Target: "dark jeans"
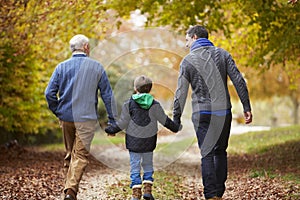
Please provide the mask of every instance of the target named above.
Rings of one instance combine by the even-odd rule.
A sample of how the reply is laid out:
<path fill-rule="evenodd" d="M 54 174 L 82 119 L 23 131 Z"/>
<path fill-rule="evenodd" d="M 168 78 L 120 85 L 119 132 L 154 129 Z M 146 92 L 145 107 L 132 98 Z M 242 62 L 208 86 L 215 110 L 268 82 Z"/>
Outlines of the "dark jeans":
<path fill-rule="evenodd" d="M 193 121 L 197 136 L 199 148 L 201 149 L 202 158 L 201 161 L 202 176 L 204 188 L 204 194 L 206 199 L 211 198 L 215 196 L 222 197 L 225 191 L 225 183 L 227 179 L 227 154 L 226 150 L 228 146 L 228 142 L 230 134 L 231 123 L 232 119 L 232 115 L 231 113 L 224 116 L 219 116 L 207 114 L 193 113 Z M 206 149 L 210 149 L 203 155 L 201 147 Z M 207 136 L 212 135 L 214 136 Z"/>

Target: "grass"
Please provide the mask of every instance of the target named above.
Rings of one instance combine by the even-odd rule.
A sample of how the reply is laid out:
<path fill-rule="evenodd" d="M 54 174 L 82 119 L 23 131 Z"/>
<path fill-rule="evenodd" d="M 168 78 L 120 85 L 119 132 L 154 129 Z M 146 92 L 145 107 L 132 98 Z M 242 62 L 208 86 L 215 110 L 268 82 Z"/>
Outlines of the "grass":
<path fill-rule="evenodd" d="M 235 135 L 231 136 L 229 144 L 228 153 L 234 156 L 241 157 L 246 155 L 250 161 L 249 161 L 251 169 L 248 175 L 253 178 L 257 177 L 280 178 L 286 181 L 291 181 L 297 184 L 300 184 L 300 178 L 299 174 L 300 170 L 299 148 L 300 144 L 300 126 L 289 126 L 291 127 L 274 128 L 268 131 L 257 132 L 253 132 L 241 135 Z"/>
<path fill-rule="evenodd" d="M 96 132 L 92 142 L 93 145 L 112 145 L 124 144 L 125 142 L 125 136 L 122 132 L 115 135 L 117 136 L 113 137 L 110 137 L 105 134 L 107 133 L 100 132 Z M 39 146 L 38 149 L 42 151 L 65 151 L 64 143 L 56 143 L 54 144 L 48 144 Z"/>
<path fill-rule="evenodd" d="M 57 143 L 55 144 L 48 144 L 39 146 L 38 149 L 42 151 L 64 151 L 65 149 L 64 144 L 62 143 Z"/>
<path fill-rule="evenodd" d="M 272 171 L 263 169 L 261 170 L 252 170 L 250 174 L 250 176 L 251 178 L 262 177 L 275 178 L 276 176 Z"/>
<path fill-rule="evenodd" d="M 290 126 L 292 127 L 274 128 L 268 131 L 256 132 L 252 132 L 240 135 L 233 135 L 231 136 L 228 150 L 229 154 L 235 156 L 238 163 L 244 162 L 240 160 L 246 155 L 251 158 L 250 162 L 245 166 L 249 169 L 248 173 L 250 178 L 264 177 L 272 179 L 275 178 L 279 178 L 289 184 L 300 184 L 299 170 L 300 172 L 299 154 L 298 154 L 300 142 L 300 126 Z M 181 199 L 179 195 L 182 193 L 177 188 L 183 181 L 183 177 L 171 173 L 158 171 L 155 174 L 154 194 L 157 199 Z M 156 151 L 165 153 L 167 156 L 178 151 L 178 149 L 183 148 L 190 144 L 192 140 L 188 139 L 179 142 L 175 142 L 171 144 L 167 143 L 158 144 Z M 131 194 L 131 190 L 129 187 L 130 182 L 129 179 L 119 181 L 118 186 L 120 187 L 114 187 L 117 185 L 111 185 L 108 190 L 113 194 L 117 194 L 124 199 L 129 198 Z M 178 187 L 182 189 L 182 185 Z"/>
<path fill-rule="evenodd" d="M 189 138 L 178 141 L 167 143 L 161 143 L 157 144 L 157 146 L 155 150 L 155 152 L 158 152 L 162 154 L 163 155 L 167 156 L 171 156 L 175 155 L 180 154 L 183 152 L 190 146 L 195 142 L 194 138 Z"/>
<path fill-rule="evenodd" d="M 300 185 L 300 178 L 298 173 L 298 176 L 293 173 L 289 173 L 287 174 L 286 174 L 283 176 L 282 177 L 283 180 L 287 181 L 291 181 L 295 183 L 297 184 L 295 185 Z"/>
<path fill-rule="evenodd" d="M 178 184 L 184 181 L 182 179 L 181 177 L 174 174 L 175 175 L 169 175 L 171 174 L 161 171 L 157 171 L 154 176 L 155 180 L 155 184 L 153 186 L 153 196 L 157 199 L 169 200 L 181 199 L 180 193 L 178 189 Z M 108 191 L 109 191 L 109 195 L 113 195 L 117 199 L 129 199 L 131 196 L 132 192 L 129 186 L 130 184 L 129 177 L 128 179 L 119 181 L 117 184 L 113 184 L 109 186 Z"/>
<path fill-rule="evenodd" d="M 125 137 L 124 133 L 120 132 L 122 133 L 115 134 L 117 135 L 113 137 L 111 136 L 107 136 L 106 133 L 99 133 L 101 134 L 96 133 L 94 138 L 92 142 L 92 144 L 97 145 L 112 145 L 124 144 L 125 142 Z"/>
<path fill-rule="evenodd" d="M 300 126 L 292 126 L 290 127 L 274 128 L 268 131 L 255 132 L 251 132 L 246 134 L 238 135 L 232 135 L 230 138 L 228 152 L 231 154 L 240 154 L 263 153 L 267 151 L 270 147 L 278 145 L 283 144 L 290 141 L 299 141 L 300 143 Z"/>

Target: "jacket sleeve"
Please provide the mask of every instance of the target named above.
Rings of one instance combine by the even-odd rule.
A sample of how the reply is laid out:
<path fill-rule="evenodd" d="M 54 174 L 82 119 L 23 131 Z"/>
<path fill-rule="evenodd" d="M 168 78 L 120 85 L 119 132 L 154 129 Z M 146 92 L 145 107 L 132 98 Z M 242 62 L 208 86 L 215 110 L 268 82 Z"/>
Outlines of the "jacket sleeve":
<path fill-rule="evenodd" d="M 173 121 L 168 117 L 167 116 L 166 122 L 164 126 L 173 132 L 175 132 L 175 133 L 179 131 L 182 126 L 181 125 L 176 123 Z"/>
<path fill-rule="evenodd" d="M 59 86 L 58 81 L 59 77 L 58 68 L 56 67 L 52 75 L 45 91 L 45 95 L 48 105 L 49 109 L 56 115 L 56 111 L 58 106 L 58 99 L 57 94 L 59 90 Z"/>
<path fill-rule="evenodd" d="M 177 88 L 175 94 L 174 101 L 173 116 L 173 120 L 178 124 L 182 123 L 181 122 L 180 118 L 181 118 L 186 101 L 188 93 L 189 86 L 189 82 L 185 73 L 185 68 L 186 70 L 185 64 L 187 64 L 187 60 L 186 62 L 185 60 L 181 63 L 179 76 L 178 79 Z"/>
<path fill-rule="evenodd" d="M 244 112 L 251 111 L 250 99 L 249 98 L 248 89 L 245 81 L 242 75 L 238 69 L 231 55 L 228 53 L 226 61 L 227 61 L 227 72 L 236 90 L 241 101 L 243 106 Z"/>
<path fill-rule="evenodd" d="M 114 124 L 117 117 L 117 113 L 116 104 L 112 89 L 109 81 L 105 71 L 103 71 L 100 80 L 98 84 L 98 86 L 100 90 L 100 94 L 106 108 L 106 110 L 108 115 L 108 119 L 110 124 Z"/>
<path fill-rule="evenodd" d="M 161 124 L 173 132 L 178 132 L 179 130 L 180 124 L 178 124 L 172 121 L 165 113 L 161 105 L 159 104 L 158 104 L 156 113 L 156 117 Z"/>
<path fill-rule="evenodd" d="M 123 104 L 121 113 L 120 117 L 117 122 L 118 127 L 123 130 L 123 129 L 127 129 L 128 126 L 131 118 L 130 116 L 129 109 L 129 104 L 128 102 Z"/>
<path fill-rule="evenodd" d="M 122 107 L 122 111 L 120 117 L 121 118 L 117 120 L 116 123 L 112 124 L 105 128 L 105 132 L 109 134 L 114 134 L 122 130 L 127 128 L 130 120 L 130 116 L 129 112 L 128 103 L 124 103 Z"/>

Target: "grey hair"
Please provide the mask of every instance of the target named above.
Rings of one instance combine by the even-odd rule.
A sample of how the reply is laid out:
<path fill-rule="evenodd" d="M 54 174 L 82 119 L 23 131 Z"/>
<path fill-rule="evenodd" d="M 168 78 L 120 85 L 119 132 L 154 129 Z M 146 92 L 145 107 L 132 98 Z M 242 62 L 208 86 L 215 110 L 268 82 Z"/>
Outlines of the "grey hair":
<path fill-rule="evenodd" d="M 85 44 L 89 43 L 89 39 L 84 35 L 80 34 L 73 36 L 70 41 L 69 44 L 70 42 L 70 48 L 72 52 L 76 51 L 78 50 L 83 51 L 83 48 Z"/>

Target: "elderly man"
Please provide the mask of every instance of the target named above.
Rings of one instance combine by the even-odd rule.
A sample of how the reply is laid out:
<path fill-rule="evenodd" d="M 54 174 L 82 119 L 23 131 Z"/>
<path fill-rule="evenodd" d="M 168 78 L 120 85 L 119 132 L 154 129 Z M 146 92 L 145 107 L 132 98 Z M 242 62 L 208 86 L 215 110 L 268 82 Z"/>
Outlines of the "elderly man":
<path fill-rule="evenodd" d="M 113 93 L 106 73 L 102 65 L 98 62 L 88 57 L 90 49 L 89 44 L 89 39 L 83 35 L 75 35 L 70 41 L 70 46 L 72 53 L 72 57 L 58 64 L 53 73 L 46 89 L 45 94 L 49 108 L 59 119 L 63 134 L 67 154 L 65 158 L 65 165 L 68 169 L 66 179 L 64 191 L 65 195 L 65 200 L 75 200 L 77 195 L 80 180 L 87 165 L 90 146 L 98 123 L 98 115 L 97 111 L 98 97 L 98 91 L 100 91 L 101 96 L 106 108 L 108 115 L 109 124 L 114 124 L 116 116 L 116 108 Z"/>
<path fill-rule="evenodd" d="M 177 89 L 175 94 L 173 115 L 174 121 L 180 124 L 180 120 L 187 97 L 189 85 L 191 85 L 192 91 L 192 105 L 193 111 L 192 118 L 198 141 L 198 145 L 201 150 L 201 156 L 202 176 L 204 188 L 204 194 L 206 199 L 221 199 L 225 190 L 225 182 L 227 178 L 227 155 L 226 151 L 228 144 L 232 119 L 230 97 L 227 85 L 227 76 L 231 79 L 236 89 L 243 106 L 244 110 L 245 123 L 248 124 L 252 122 L 252 116 L 250 102 L 246 82 L 236 66 L 234 61 L 228 52 L 220 48 L 214 46 L 212 42 L 208 39 L 208 31 L 202 26 L 197 25 L 192 27 L 187 31 L 186 38 L 186 46 L 190 48 L 190 53 L 185 57 L 181 63 Z"/>

